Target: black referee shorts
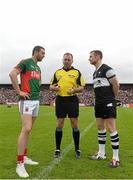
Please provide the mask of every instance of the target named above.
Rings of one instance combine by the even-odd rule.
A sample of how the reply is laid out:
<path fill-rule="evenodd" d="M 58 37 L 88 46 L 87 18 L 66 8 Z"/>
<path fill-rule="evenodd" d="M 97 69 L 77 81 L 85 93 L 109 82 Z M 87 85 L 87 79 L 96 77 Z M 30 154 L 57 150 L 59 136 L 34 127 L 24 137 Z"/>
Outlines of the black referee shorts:
<path fill-rule="evenodd" d="M 76 96 L 72 96 L 64 97 L 58 96 L 57 95 L 56 100 L 55 104 L 56 102 L 55 110 L 57 118 L 66 118 L 68 114 L 69 119 L 70 118 L 77 118 L 79 115 L 79 106 L 78 97 Z"/>
<path fill-rule="evenodd" d="M 95 117 L 98 118 L 108 119 L 109 118 L 115 118 L 116 120 L 117 114 L 116 109 L 116 105 L 111 106 L 103 105 L 95 105 Z"/>

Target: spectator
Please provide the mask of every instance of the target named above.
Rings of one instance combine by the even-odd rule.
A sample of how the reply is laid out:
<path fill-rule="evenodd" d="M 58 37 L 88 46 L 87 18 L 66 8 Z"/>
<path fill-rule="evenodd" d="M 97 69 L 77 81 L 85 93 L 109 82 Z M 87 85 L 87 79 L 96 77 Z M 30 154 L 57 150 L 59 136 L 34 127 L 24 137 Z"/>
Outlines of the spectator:
<path fill-rule="evenodd" d="M 13 88 L 6 87 L 2 87 L 1 89 L 0 87 L 0 104 L 12 103 L 16 103 L 18 102 L 18 98 L 17 98 L 15 90 L 11 89 Z M 80 103 L 85 105 L 86 106 L 93 106 L 94 104 L 94 94 L 92 88 L 86 86 L 83 92 L 83 93 L 78 94 L 79 102 Z M 133 88 L 128 88 L 126 89 L 120 89 L 119 95 L 118 99 L 123 103 L 121 104 L 129 104 L 133 103 Z M 55 94 L 51 93 L 48 89 L 44 89 L 40 91 L 40 104 L 44 104 L 48 105 L 52 103 L 50 102 L 54 102 L 55 96 Z"/>

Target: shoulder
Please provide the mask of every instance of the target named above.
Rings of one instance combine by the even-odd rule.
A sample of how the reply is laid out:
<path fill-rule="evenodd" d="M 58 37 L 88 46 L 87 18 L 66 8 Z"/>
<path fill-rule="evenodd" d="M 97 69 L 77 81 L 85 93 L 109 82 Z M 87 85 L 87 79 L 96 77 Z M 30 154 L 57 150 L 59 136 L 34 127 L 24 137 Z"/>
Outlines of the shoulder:
<path fill-rule="evenodd" d="M 101 67 L 101 69 L 107 71 L 113 69 L 111 67 L 106 64 L 103 64 Z"/>
<path fill-rule="evenodd" d="M 79 73 L 80 74 L 81 74 L 80 70 L 77 69 L 73 67 L 72 70 L 73 70 Z"/>
<path fill-rule="evenodd" d="M 29 59 L 24 59 L 19 62 L 19 64 L 26 64 L 30 62 L 31 60 L 31 58 L 27 58 Z"/>
<path fill-rule="evenodd" d="M 111 78 L 115 76 L 116 74 L 113 68 L 105 64 L 104 63 L 103 67 L 105 71 L 105 73 L 107 78 Z"/>
<path fill-rule="evenodd" d="M 61 69 L 57 69 L 54 74 L 58 73 L 59 72 L 63 71 L 63 68 L 59 68 Z"/>
<path fill-rule="evenodd" d="M 30 66 L 28 65 L 31 60 L 32 59 L 24 59 L 20 61 L 14 68 L 18 70 L 20 71 L 18 72 L 22 72 L 25 73 L 27 68 L 27 66 Z"/>

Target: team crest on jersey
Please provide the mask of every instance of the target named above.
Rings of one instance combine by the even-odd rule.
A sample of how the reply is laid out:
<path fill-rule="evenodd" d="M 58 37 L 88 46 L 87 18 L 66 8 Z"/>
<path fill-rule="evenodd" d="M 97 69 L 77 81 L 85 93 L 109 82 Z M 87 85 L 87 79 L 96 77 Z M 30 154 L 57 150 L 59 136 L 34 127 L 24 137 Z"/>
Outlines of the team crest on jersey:
<path fill-rule="evenodd" d="M 70 74 L 68 75 L 70 78 L 74 78 L 76 76 L 74 74 Z"/>
<path fill-rule="evenodd" d="M 34 70 L 35 67 L 32 65 L 31 66 Z"/>
<path fill-rule="evenodd" d="M 38 71 L 38 69 L 39 68 L 35 67 L 36 71 Z"/>
<path fill-rule="evenodd" d="M 38 67 L 31 65 L 32 70 L 38 71 Z"/>

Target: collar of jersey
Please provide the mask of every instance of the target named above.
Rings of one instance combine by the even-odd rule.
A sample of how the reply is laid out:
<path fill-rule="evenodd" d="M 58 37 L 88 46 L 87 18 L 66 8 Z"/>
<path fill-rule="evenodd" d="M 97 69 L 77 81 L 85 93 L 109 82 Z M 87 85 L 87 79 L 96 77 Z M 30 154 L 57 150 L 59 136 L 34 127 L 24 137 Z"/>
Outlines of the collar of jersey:
<path fill-rule="evenodd" d="M 95 70 L 98 71 L 100 69 L 103 64 L 102 64 Z"/>
<path fill-rule="evenodd" d="M 63 67 L 62 69 L 66 71 L 68 71 L 74 69 L 73 65 L 70 69 L 66 69 Z"/>
<path fill-rule="evenodd" d="M 37 65 L 38 64 L 34 62 L 33 58 L 31 58 L 32 62 Z"/>

